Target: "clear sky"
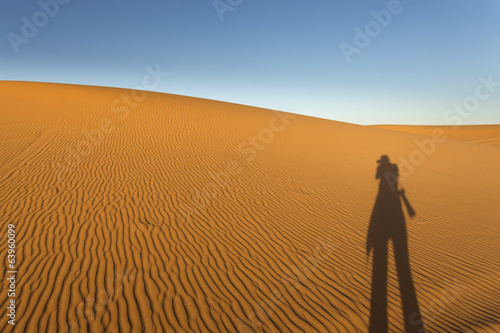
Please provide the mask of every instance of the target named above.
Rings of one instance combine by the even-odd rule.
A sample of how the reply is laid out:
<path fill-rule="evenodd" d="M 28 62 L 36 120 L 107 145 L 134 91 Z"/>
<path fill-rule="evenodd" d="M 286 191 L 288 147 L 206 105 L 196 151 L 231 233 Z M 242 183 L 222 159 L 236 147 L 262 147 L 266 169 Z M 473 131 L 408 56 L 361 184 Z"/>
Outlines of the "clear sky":
<path fill-rule="evenodd" d="M 389 123 L 414 124 L 447 124 L 452 115 L 461 117 L 466 124 L 500 123 L 500 82 L 500 57 L 500 0 L 459 0 L 323 1 L 205 0 L 61 0 L 19 1 L 0 2 L 0 80 L 15 80 L 72 83 L 130 88 L 140 86 L 148 65 L 171 74 L 157 87 L 158 91 L 213 99 L 282 110 L 325 118 L 362 124 Z M 467 115 L 463 116 L 450 108 L 467 104 Z"/>

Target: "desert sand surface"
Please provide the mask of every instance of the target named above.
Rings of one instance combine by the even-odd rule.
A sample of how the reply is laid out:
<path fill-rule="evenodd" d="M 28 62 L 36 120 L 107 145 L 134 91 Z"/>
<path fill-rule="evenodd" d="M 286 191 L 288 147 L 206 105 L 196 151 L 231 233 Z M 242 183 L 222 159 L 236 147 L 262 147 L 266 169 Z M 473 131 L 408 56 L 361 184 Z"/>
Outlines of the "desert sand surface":
<path fill-rule="evenodd" d="M 442 130 L 450 139 L 466 141 L 467 142 L 488 145 L 500 146 L 500 125 L 475 125 L 453 126 L 425 126 L 403 125 L 376 125 L 374 127 L 409 133 L 431 136 L 433 130 L 438 129 Z"/>
<path fill-rule="evenodd" d="M 437 141 L 418 128 L 407 133 L 368 126 L 363 126 L 190 97 L 122 89 L 45 83 L 0 82 L 0 221 L 2 229 L 1 258 L 7 257 L 7 223 L 16 225 L 16 325 L 7 324 L 8 281 L 2 279 L 0 331 L 5 332 L 383 332 L 424 331 L 419 322 L 406 329 L 395 259 L 390 250 L 388 268 L 372 267 L 373 255 L 367 256 L 367 235 L 379 188 L 375 175 L 379 157 L 384 154 L 400 167 L 400 185 L 416 214 L 412 219 L 403 204 L 413 288 L 426 332 L 500 332 L 500 148 L 492 144 L 480 145 L 440 136 Z M 473 141 L 498 139 L 497 127 L 465 127 L 456 131 Z M 387 278 L 386 303 L 373 303 L 374 296 L 383 298 L 382 289 L 372 290 L 374 269 Z M 1 276 L 6 276 L 6 262 L 0 266 Z"/>

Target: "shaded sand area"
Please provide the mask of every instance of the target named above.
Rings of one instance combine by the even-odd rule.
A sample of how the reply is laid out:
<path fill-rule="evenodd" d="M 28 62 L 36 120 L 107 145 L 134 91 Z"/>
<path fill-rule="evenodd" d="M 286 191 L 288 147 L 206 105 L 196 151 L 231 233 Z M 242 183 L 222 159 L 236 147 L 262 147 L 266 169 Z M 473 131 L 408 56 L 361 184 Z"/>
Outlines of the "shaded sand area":
<path fill-rule="evenodd" d="M 41 83 L 0 82 L 0 224 L 2 228 L 1 257 L 7 254 L 7 223 L 16 225 L 16 332 L 348 332 L 400 332 L 410 325 L 410 331 L 418 331 L 420 316 L 429 332 L 500 332 L 500 148 L 493 145 L 478 145 L 441 137 L 437 138 L 277 112 L 240 105 L 174 95 L 109 88 Z M 375 180 L 377 161 L 384 154 L 398 164 L 404 197 L 416 214 L 410 219 L 408 207 Z M 368 225 L 377 220 L 395 219 L 401 227 L 392 234 L 398 254 L 397 264 L 390 245 L 388 256 L 383 254 L 387 243 L 378 236 L 370 241 L 382 265 L 372 268 L 373 254 L 367 255 Z M 2 279 L 0 331 L 13 331 L 7 320 L 7 280 Z M 404 295 L 416 299 L 417 304 L 405 303 L 405 312 L 418 305 L 420 315 L 404 320 L 399 283 Z M 1 276 L 6 276 L 6 262 L 0 266 Z M 493 139 L 489 132 L 481 139 Z M 372 283 L 381 286 L 372 292 Z"/>

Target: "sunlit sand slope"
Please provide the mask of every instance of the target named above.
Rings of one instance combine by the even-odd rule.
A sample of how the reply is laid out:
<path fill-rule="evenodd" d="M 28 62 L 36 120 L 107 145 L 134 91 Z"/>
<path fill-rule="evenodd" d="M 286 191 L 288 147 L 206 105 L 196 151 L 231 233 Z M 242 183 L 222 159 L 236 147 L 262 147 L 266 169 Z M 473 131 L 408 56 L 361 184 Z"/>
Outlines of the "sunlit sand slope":
<path fill-rule="evenodd" d="M 7 281 L 3 279 L 0 295 L 2 332 L 332 332 L 368 332 L 372 274 L 371 257 L 367 258 L 366 236 L 378 188 L 375 178 L 376 161 L 383 153 L 400 166 L 401 184 L 416 215 L 412 220 L 406 215 L 411 269 L 420 310 L 428 332 L 499 332 L 500 312 L 500 152 L 497 147 L 404 133 L 183 96 L 97 87 L 36 83 L 0 82 L 0 222 L 3 237 L 0 246 L 2 258 L 7 254 L 7 223 L 14 223 L 17 237 L 16 328 L 7 323 Z M 388 330 L 401 333 L 404 327 L 396 269 L 391 255 L 388 268 Z M 6 276 L 5 260 L 0 267 L 1 276 Z"/>
<path fill-rule="evenodd" d="M 374 127 L 397 131 L 425 135 L 432 135 L 432 131 L 436 129 L 441 129 L 451 139 L 459 140 L 487 145 L 500 146 L 500 125 L 481 125 L 459 126 L 424 126 L 402 125 L 378 125 Z"/>

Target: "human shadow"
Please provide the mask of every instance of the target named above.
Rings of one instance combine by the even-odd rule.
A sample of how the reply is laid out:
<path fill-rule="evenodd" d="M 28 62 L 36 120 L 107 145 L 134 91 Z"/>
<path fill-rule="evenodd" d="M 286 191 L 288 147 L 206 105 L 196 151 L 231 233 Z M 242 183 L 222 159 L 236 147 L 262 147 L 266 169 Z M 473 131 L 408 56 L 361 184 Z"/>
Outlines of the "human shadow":
<path fill-rule="evenodd" d="M 406 224 L 401 201 L 401 197 L 411 217 L 415 216 L 415 212 L 409 203 L 403 190 L 398 190 L 398 168 L 396 164 L 391 164 L 387 156 L 383 155 L 379 161 L 376 173 L 376 179 L 380 179 L 379 188 L 372 213 L 366 242 L 367 260 L 373 250 L 372 286 L 370 310 L 369 332 L 388 332 L 388 297 L 387 293 L 388 273 L 388 248 L 389 240 L 392 240 L 392 244 L 395 260 L 403 311 L 405 331 L 407 333 L 414 332 L 423 333 L 425 329 L 420 312 L 410 266 Z"/>

